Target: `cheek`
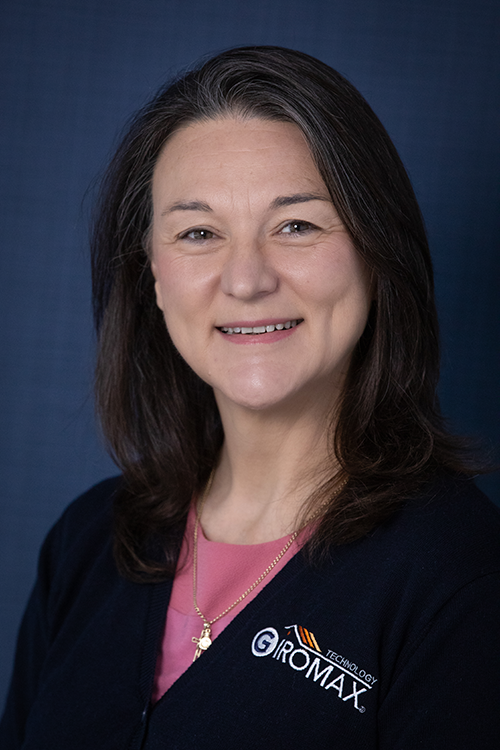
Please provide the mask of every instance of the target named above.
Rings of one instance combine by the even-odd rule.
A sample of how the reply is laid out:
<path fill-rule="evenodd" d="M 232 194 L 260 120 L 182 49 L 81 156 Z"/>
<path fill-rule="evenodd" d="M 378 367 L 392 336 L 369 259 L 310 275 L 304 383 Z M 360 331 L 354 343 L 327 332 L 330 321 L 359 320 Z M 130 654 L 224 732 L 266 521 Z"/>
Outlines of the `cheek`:
<path fill-rule="evenodd" d="M 295 289 L 302 289 L 302 296 L 312 304 L 323 308 L 325 312 L 341 304 L 349 307 L 366 309 L 370 306 L 371 296 L 370 275 L 364 264 L 353 249 L 336 248 L 328 250 L 301 267 L 295 268 L 293 272 Z"/>
<path fill-rule="evenodd" d="M 180 286 L 170 285 L 162 286 L 161 296 L 162 300 L 161 308 L 166 325 L 173 340 L 175 340 L 185 330 L 189 330 L 190 325 L 195 317 L 195 312 L 188 293 L 184 293 Z"/>
<path fill-rule="evenodd" d="M 186 267 L 182 264 L 164 254 L 158 253 L 158 257 L 153 261 L 151 266 L 155 281 L 155 290 L 158 307 L 162 310 L 166 319 L 171 319 L 178 314 L 182 316 L 184 308 L 189 308 L 193 291 L 192 275 Z"/>
<path fill-rule="evenodd" d="M 178 289 L 168 291 L 164 289 L 164 297 L 165 303 L 161 309 L 163 314 L 165 325 L 171 340 L 177 350 L 183 359 L 196 371 L 196 338 L 195 331 L 200 327 L 196 325 L 195 317 L 191 312 L 186 303 L 186 298 L 181 295 L 177 295 Z"/>
<path fill-rule="evenodd" d="M 361 336 L 365 328 L 371 306 L 372 296 L 369 272 L 355 251 L 353 250 L 345 253 L 328 254 L 321 266 L 318 265 L 308 279 L 309 298 L 323 318 L 324 324 L 331 333 L 331 341 L 334 346 L 352 348 Z"/>
<path fill-rule="evenodd" d="M 207 285 L 192 264 L 184 262 L 184 259 L 170 259 L 162 258 L 160 263 L 156 263 L 155 270 L 157 302 L 162 312 L 166 326 L 173 343 L 183 358 L 196 370 L 196 363 L 199 353 L 204 351 L 210 324 L 210 300 L 207 291 Z"/>

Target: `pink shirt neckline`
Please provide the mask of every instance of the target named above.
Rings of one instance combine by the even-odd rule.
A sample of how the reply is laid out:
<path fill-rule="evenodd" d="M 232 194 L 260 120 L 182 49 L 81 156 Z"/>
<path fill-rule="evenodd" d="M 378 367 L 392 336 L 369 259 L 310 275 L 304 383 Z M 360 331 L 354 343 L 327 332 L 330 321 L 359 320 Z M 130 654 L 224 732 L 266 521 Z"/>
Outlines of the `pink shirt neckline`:
<path fill-rule="evenodd" d="M 289 535 L 277 540 L 254 545 L 239 545 L 208 541 L 203 533 L 198 533 L 197 598 L 199 608 L 209 620 L 217 616 L 241 596 L 260 576 L 284 547 L 289 539 Z M 191 664 L 196 648 L 191 638 L 200 636 L 204 622 L 195 611 L 193 601 L 193 559 L 192 555 L 195 514 L 193 505 L 189 513 L 177 570 L 172 589 L 161 646 L 157 660 L 154 689 L 152 698 L 155 703 L 172 685 Z M 304 535 L 303 531 L 262 582 L 240 602 L 212 625 L 212 640 L 218 636 L 224 629 L 284 566 L 296 553 L 300 547 L 299 540 Z"/>

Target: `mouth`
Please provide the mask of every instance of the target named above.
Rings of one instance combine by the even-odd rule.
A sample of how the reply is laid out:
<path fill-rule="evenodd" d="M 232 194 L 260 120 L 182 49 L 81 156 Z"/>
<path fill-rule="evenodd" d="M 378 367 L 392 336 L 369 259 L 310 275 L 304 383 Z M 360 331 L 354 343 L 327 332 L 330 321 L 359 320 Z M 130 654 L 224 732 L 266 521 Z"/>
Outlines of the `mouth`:
<path fill-rule="evenodd" d="M 302 319 L 292 319 L 284 322 L 250 327 L 251 326 L 222 326 L 217 328 L 223 333 L 230 335 L 259 335 L 272 333 L 276 331 L 288 330 L 295 327 L 304 321 Z"/>

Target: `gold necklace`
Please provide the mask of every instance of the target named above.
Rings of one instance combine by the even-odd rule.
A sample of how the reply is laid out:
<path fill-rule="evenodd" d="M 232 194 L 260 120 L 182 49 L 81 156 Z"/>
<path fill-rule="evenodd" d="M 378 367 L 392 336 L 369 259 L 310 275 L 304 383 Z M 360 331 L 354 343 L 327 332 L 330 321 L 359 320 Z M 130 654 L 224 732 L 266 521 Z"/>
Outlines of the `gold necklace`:
<path fill-rule="evenodd" d="M 229 606 L 222 612 L 214 618 L 210 620 L 207 619 L 198 606 L 197 601 L 197 550 L 198 528 L 204 504 L 212 483 L 214 471 L 212 473 L 205 488 L 196 519 L 195 523 L 193 539 L 193 600 L 195 611 L 199 615 L 203 622 L 203 627 L 199 638 L 192 637 L 192 641 L 197 645 L 196 650 L 193 658 L 193 662 L 205 651 L 209 648 L 212 643 L 212 625 L 228 613 L 259 585 L 277 564 L 288 550 L 299 534 L 300 530 L 295 531 L 290 537 L 287 543 L 271 563 L 253 584 Z M 327 500 L 308 520 L 306 525 L 319 515 Z M 340 485 L 332 497 L 338 494 L 343 488 L 347 482 L 347 478 Z"/>

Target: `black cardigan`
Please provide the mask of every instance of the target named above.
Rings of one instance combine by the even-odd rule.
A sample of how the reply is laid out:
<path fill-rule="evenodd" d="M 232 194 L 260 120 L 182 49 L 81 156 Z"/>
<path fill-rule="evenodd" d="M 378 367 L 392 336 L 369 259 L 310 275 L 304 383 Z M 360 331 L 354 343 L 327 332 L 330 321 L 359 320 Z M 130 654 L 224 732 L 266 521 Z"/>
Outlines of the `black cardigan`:
<path fill-rule="evenodd" d="M 118 480 L 106 480 L 75 501 L 49 534 L 41 554 L 38 579 L 22 624 L 12 684 L 0 732 L 1 750 L 94 750 L 221 748 L 335 748 L 339 750 L 460 750 L 500 748 L 500 702 L 497 681 L 500 677 L 500 514 L 470 482 L 446 478 L 435 481 L 426 494 L 408 503 L 391 520 L 360 541 L 335 549 L 329 562 L 320 568 L 307 567 L 300 552 L 268 583 L 153 708 L 150 703 L 156 656 L 172 584 L 137 584 L 122 579 L 115 569 L 111 549 L 111 499 Z"/>

